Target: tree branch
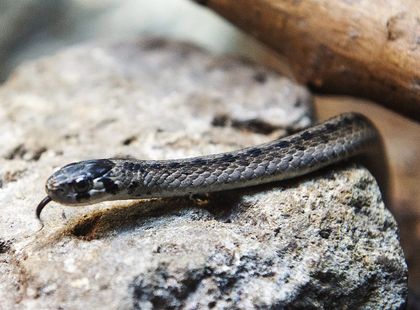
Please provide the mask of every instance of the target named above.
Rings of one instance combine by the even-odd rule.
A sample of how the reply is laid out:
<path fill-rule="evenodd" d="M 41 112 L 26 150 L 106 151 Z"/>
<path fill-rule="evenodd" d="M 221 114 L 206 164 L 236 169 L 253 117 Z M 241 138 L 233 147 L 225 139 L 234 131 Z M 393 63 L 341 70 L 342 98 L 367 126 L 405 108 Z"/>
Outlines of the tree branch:
<path fill-rule="evenodd" d="M 206 5 L 267 45 L 287 57 L 297 80 L 320 92 L 359 96 L 372 99 L 385 106 L 418 121 L 420 120 L 420 0 L 339 0 L 335 1 L 323 0 L 202 0 L 197 2 Z"/>

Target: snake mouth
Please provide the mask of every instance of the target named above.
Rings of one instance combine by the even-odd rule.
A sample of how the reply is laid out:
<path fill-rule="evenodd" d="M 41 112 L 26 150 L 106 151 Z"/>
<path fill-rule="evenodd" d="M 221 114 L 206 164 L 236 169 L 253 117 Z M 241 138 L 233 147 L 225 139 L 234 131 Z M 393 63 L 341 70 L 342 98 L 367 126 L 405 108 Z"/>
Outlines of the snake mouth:
<path fill-rule="evenodd" d="M 36 215 L 39 221 L 42 222 L 40 216 L 43 209 L 48 203 L 52 201 L 52 198 L 50 196 L 46 196 L 38 205 L 36 209 Z"/>

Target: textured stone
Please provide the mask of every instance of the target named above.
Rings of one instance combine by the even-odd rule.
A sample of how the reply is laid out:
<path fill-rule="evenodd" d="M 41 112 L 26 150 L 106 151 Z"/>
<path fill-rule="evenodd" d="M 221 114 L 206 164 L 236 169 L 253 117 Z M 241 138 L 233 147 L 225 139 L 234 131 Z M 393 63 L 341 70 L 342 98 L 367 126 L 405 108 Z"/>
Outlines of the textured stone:
<path fill-rule="evenodd" d="M 21 66 L 0 90 L 0 138 L 3 143 L 0 153 L 0 308 L 63 309 L 89 309 L 206 308 L 280 308 L 284 307 L 349 308 L 397 308 L 403 306 L 406 294 L 407 269 L 399 243 L 396 223 L 383 204 L 375 181 L 367 170 L 357 165 L 343 164 L 297 180 L 210 195 L 207 202 L 179 198 L 149 201 L 111 202 L 85 207 L 71 208 L 52 203 L 42 213 L 46 227 L 39 233 L 33 210 L 42 198 L 44 182 L 56 167 L 81 159 L 129 156 L 147 159 L 184 157 L 226 151 L 264 142 L 308 125 L 312 121 L 311 98 L 304 89 L 266 69 L 246 62 L 226 57 L 215 57 L 188 45 L 153 39 L 145 39 L 134 42 L 79 47 Z"/>

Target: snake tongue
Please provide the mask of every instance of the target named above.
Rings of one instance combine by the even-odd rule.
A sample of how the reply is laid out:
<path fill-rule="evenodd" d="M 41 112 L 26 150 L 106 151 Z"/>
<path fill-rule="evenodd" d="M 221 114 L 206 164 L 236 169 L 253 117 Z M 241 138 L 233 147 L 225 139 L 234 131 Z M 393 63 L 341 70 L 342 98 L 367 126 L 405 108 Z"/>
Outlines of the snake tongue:
<path fill-rule="evenodd" d="M 36 215 L 39 221 L 41 221 L 41 220 L 40 216 L 43 209 L 52 199 L 50 196 L 46 196 L 39 204 L 36 209 Z"/>

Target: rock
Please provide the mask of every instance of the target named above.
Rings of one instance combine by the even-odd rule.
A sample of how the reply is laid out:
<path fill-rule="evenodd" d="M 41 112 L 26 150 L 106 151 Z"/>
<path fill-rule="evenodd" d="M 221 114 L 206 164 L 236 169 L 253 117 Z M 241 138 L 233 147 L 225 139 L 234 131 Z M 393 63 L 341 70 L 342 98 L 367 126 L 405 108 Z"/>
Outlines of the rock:
<path fill-rule="evenodd" d="M 1 0 L 0 3 L 0 61 L 0 80 L 4 79 L 9 71 L 16 61 L 15 57 L 17 53 L 22 52 L 22 46 L 28 47 L 26 45 L 37 44 L 33 41 L 38 41 L 50 31 L 50 35 L 60 27 L 56 25 L 58 21 L 63 21 L 63 15 L 67 6 L 64 0 L 48 1 L 41 1 L 23 0 L 19 1 L 9 0 Z M 36 35 L 38 35 L 38 39 L 32 40 Z"/>
<path fill-rule="evenodd" d="M 0 308 L 58 309 L 107 308 L 113 309 L 184 308 L 343 308 L 398 308 L 404 305 L 407 288 L 407 269 L 399 242 L 395 220 L 383 204 L 376 182 L 367 170 L 355 164 L 343 164 L 297 180 L 210 195 L 207 202 L 198 203 L 185 198 L 146 201 L 110 202 L 92 206 L 71 208 L 52 203 L 44 211 L 45 228 L 40 232 L 34 213 L 36 205 L 44 196 L 44 181 L 58 167 L 80 159 L 129 156 L 148 159 L 185 157 L 231 150 L 268 141 L 288 132 L 308 125 L 312 120 L 311 98 L 307 91 L 275 73 L 251 63 L 227 57 L 214 57 L 190 45 L 155 39 L 143 39 L 106 45 L 95 44 L 66 50 L 57 55 L 22 65 L 1 89 L 0 136 L 3 146 L 0 151 Z"/>
<path fill-rule="evenodd" d="M 122 1 L 118 0 L 96 1 L 64 0 L 0 0 L 0 82 L 4 81 L 12 70 L 20 63 L 54 53 L 76 43 L 98 40 L 107 41 L 117 38 L 135 36 L 143 32 L 156 36 L 162 36 L 190 41 L 216 53 L 231 53 L 273 64 L 285 71 L 291 71 L 285 65 L 274 61 L 268 50 L 251 39 L 225 20 L 189 1 L 183 0 L 156 0 L 152 1 L 144 0 L 132 0 Z"/>

